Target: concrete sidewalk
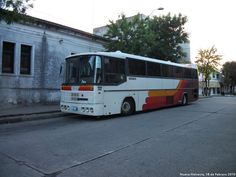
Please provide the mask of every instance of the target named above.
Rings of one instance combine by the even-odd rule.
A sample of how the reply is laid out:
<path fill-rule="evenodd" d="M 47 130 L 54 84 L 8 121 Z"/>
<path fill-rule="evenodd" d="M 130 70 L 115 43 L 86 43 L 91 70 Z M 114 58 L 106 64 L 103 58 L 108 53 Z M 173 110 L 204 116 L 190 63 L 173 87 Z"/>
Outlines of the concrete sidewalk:
<path fill-rule="evenodd" d="M 61 114 L 59 103 L 54 103 L 56 104 L 42 104 L 22 105 L 13 105 L 9 107 L 10 106 L 3 108 L 5 107 L 0 108 L 0 123 L 9 123 L 22 121 L 27 120 L 31 120 L 42 119 L 47 117 L 51 117 L 52 118 L 63 114 L 62 112 Z"/>
<path fill-rule="evenodd" d="M 38 114 L 42 113 L 59 112 L 60 110 L 59 103 L 55 104 L 41 104 L 23 105 L 14 105 L 10 107 L 4 108 L 0 108 L 0 117 L 14 116 L 21 115 Z"/>

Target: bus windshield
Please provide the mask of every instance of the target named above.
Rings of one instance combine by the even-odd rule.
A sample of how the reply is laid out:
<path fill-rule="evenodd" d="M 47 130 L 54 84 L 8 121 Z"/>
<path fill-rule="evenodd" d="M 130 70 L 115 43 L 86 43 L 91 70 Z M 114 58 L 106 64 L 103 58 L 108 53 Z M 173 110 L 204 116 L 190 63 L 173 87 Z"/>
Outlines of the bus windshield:
<path fill-rule="evenodd" d="M 65 83 L 73 85 L 74 84 L 97 84 L 101 82 L 101 58 L 100 56 L 90 55 L 84 55 L 82 56 L 77 56 L 69 58 L 66 61 L 66 68 Z"/>

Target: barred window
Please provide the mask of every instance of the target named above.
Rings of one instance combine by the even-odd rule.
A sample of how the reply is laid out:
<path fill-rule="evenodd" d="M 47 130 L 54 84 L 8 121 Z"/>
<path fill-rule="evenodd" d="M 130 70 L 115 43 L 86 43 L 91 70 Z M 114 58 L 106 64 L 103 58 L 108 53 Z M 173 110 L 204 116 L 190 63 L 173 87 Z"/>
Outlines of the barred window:
<path fill-rule="evenodd" d="M 15 47 L 15 43 L 7 42 L 3 42 L 2 57 L 2 73 L 14 73 L 14 63 Z"/>
<path fill-rule="evenodd" d="M 20 74 L 31 74 L 31 58 L 32 46 L 25 45 L 21 45 L 21 59 L 20 70 Z"/>

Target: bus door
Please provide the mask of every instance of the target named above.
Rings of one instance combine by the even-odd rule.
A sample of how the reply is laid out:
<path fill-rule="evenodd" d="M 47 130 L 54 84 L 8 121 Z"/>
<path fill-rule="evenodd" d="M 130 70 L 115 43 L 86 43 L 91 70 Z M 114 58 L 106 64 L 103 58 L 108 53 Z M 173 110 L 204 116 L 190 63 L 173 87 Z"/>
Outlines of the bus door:
<path fill-rule="evenodd" d="M 94 79 L 94 83 L 96 84 L 95 87 L 94 102 L 95 104 L 99 104 L 104 103 L 104 99 L 103 88 L 100 84 L 102 83 L 102 78 L 103 80 L 102 73 L 102 60 L 100 56 L 96 56 L 95 68 Z"/>

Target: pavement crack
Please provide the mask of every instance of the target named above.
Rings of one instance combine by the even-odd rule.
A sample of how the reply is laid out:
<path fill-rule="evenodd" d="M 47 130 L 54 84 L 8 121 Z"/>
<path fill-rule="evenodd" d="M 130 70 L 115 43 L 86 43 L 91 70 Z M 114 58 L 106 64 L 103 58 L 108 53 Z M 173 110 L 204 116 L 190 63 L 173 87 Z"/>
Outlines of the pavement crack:
<path fill-rule="evenodd" d="M 60 172 L 49 173 L 51 174 L 45 174 L 44 177 L 57 177 L 57 175 L 58 175 L 62 172 L 58 171 Z"/>
<path fill-rule="evenodd" d="M 193 123 L 201 120 L 206 117 L 207 117 L 213 113 L 210 113 L 206 115 L 197 119 L 189 121 L 175 127 L 165 130 L 164 132 L 169 132 L 173 131 L 177 129 L 185 126 Z"/>
<path fill-rule="evenodd" d="M 29 164 L 25 161 L 19 160 L 14 158 L 7 154 L 0 152 L 2 155 L 12 160 L 17 164 L 21 166 L 25 166 L 43 175 L 45 175 L 45 173 L 36 167 L 34 167 L 34 166 Z"/>
<path fill-rule="evenodd" d="M 61 173 L 67 170 L 80 166 L 84 164 L 86 164 L 102 158 L 115 153 L 128 148 L 136 145 L 147 141 L 153 138 L 151 137 L 147 138 L 146 138 L 133 143 L 127 145 L 111 151 L 105 152 L 107 153 L 102 154 L 90 159 L 80 162 L 78 162 L 78 163 L 67 168 L 61 170 L 55 173 Z"/>

